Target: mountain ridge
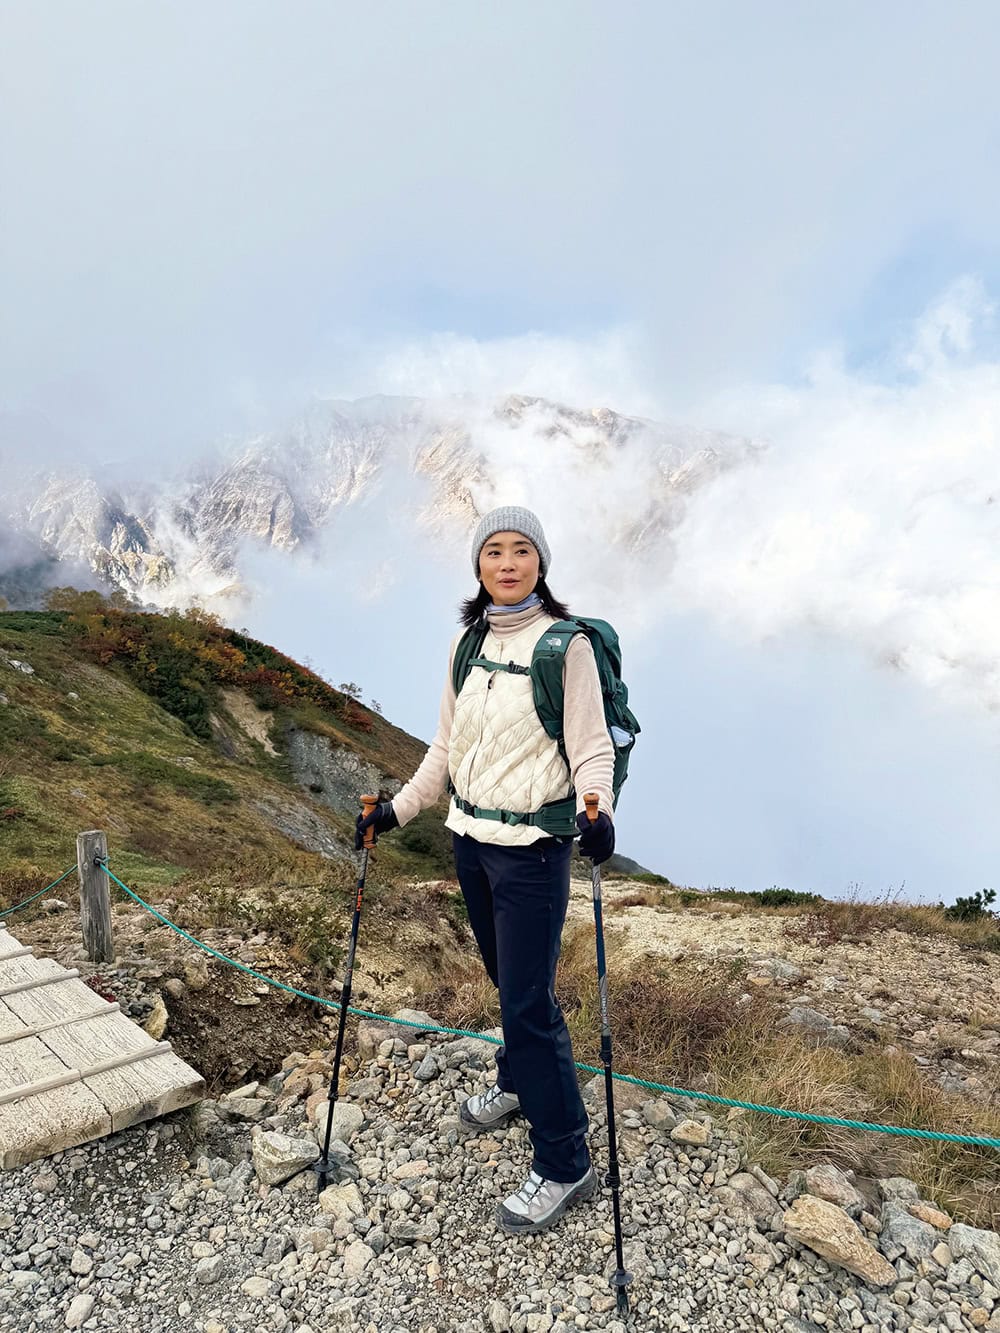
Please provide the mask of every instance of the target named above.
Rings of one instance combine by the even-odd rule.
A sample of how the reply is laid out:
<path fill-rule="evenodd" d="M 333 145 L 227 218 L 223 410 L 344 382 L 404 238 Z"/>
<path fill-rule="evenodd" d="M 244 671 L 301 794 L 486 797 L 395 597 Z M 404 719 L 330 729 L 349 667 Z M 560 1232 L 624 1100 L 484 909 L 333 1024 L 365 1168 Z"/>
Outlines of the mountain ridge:
<path fill-rule="evenodd" d="M 354 401 L 316 399 L 287 427 L 214 448 L 188 470 L 134 479 L 108 477 L 109 469 L 26 470 L 10 486 L 3 515 L 8 531 L 26 544 L 32 559 L 16 562 L 0 553 L 0 592 L 13 605 L 40 604 L 43 588 L 25 578 L 25 566 L 56 560 L 87 569 L 100 588 L 121 588 L 151 607 L 232 601 L 246 595 L 242 566 L 244 545 L 290 553 L 317 543 L 339 515 L 400 475 L 420 481 L 428 491 L 418 509 L 419 521 L 432 529 L 467 527 L 504 488 L 512 450 L 544 450 L 557 475 L 576 476 L 582 463 L 600 481 L 609 469 L 639 476 L 640 512 L 610 515 L 614 535 L 627 546 L 640 547 L 677 524 L 687 495 L 750 455 L 754 447 L 748 441 L 687 428 L 667 427 L 605 408 L 577 409 L 532 396 L 512 394 L 493 402 L 465 398 L 436 401 L 378 395 Z"/>

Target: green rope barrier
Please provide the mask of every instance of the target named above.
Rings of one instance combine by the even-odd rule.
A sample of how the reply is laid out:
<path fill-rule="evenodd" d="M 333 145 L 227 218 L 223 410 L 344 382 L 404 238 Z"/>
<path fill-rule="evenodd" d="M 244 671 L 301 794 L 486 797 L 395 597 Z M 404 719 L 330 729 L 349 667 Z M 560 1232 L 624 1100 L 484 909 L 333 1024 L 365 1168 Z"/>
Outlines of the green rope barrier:
<path fill-rule="evenodd" d="M 640 1087 L 670 1094 L 709 1101 L 724 1106 L 738 1108 L 816 1124 L 841 1127 L 905 1137 L 995 1148 L 1000 1149 L 1000 1138 L 965 1135 L 900 1127 L 801 1112 L 731 1099 L 719 1095 L 678 1088 L 646 1081 L 634 1076 L 614 1073 L 613 1077 Z M 604 1070 L 578 1063 L 577 1068 L 585 1072 L 602 1073 Z"/>
<path fill-rule="evenodd" d="M 965 1135 L 880 1124 L 796 1111 L 732 1099 L 719 1095 L 652 1082 L 627 1074 L 612 1072 L 615 1080 L 657 1092 L 804 1122 L 910 1138 L 1000 1149 L 1000 1139 L 986 1136 Z M 338 1011 L 341 1007 L 339 1002 L 314 995 L 267 976 L 205 944 L 168 919 L 122 882 L 107 866 L 103 865 L 104 872 L 134 901 L 165 925 L 203 951 L 270 986 Z M 381 1021 L 394 1026 L 410 1027 L 422 1031 L 470 1038 L 496 1045 L 502 1044 L 501 1039 L 479 1032 L 420 1023 L 349 1006 L 346 1011 L 353 1015 Z M 578 1071 L 602 1074 L 604 1069 L 577 1062 Z"/>
<path fill-rule="evenodd" d="M 77 869 L 77 865 L 75 864 L 57 879 L 43 889 L 32 895 L 28 898 L 17 904 L 0 912 L 0 920 L 26 906 L 54 888 Z"/>

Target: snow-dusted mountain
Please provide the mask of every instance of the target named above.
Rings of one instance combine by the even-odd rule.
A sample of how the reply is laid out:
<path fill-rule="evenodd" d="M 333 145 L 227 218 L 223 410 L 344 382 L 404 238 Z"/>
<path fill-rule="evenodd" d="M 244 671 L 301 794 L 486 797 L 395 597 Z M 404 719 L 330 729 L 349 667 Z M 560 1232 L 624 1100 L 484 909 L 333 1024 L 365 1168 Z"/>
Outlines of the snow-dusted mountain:
<path fill-rule="evenodd" d="M 498 402 L 377 397 L 356 401 L 315 401 L 290 428 L 218 450 L 187 475 L 148 475 L 139 483 L 62 469 L 33 470 L 22 456 L 18 481 L 11 479 L 0 503 L 8 537 L 8 551 L 0 550 L 0 583 L 19 562 L 45 567 L 48 584 L 61 565 L 76 571 L 84 565 L 102 582 L 125 589 L 145 603 L 163 605 L 238 597 L 242 591 L 241 556 L 251 544 L 290 552 L 316 541 L 346 509 L 390 489 L 395 501 L 406 484 L 424 529 L 466 531 L 478 513 L 509 500 L 511 478 L 522 468 L 557 501 L 567 488 L 605 496 L 608 534 L 615 543 L 635 550 L 670 533 L 689 494 L 755 451 L 746 440 L 660 425 L 603 409 L 577 410 L 541 399 L 513 396 Z"/>

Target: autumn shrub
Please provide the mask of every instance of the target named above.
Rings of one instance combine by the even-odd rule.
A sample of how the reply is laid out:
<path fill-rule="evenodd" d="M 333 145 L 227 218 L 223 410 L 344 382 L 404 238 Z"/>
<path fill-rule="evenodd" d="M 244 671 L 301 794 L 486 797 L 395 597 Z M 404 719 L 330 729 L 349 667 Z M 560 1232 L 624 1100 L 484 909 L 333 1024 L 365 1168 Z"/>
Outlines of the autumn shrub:
<path fill-rule="evenodd" d="M 371 714 L 363 705 L 349 699 L 343 709 L 343 719 L 346 724 L 357 730 L 365 732 L 371 732 L 374 724 Z"/>
<path fill-rule="evenodd" d="M 631 891 L 615 898 L 613 905 L 615 909 L 621 909 L 640 906 L 645 907 L 657 907 L 663 905 L 666 890 L 656 885 L 651 885 L 645 888 Z"/>
<path fill-rule="evenodd" d="M 116 1003 L 118 998 L 108 978 L 103 973 L 97 972 L 83 979 L 85 984 L 101 998 L 110 1003 Z"/>
<path fill-rule="evenodd" d="M 61 587 L 49 593 L 48 607 L 65 613 L 64 627 L 83 651 L 103 665 L 119 664 L 136 684 L 202 739 L 211 739 L 211 713 L 222 687 L 241 687 L 262 708 L 274 709 L 289 703 L 310 703 L 341 718 L 357 730 L 369 731 L 373 728 L 372 714 L 363 705 L 331 687 L 314 672 L 298 664 L 274 648 L 225 627 L 217 617 L 199 608 L 154 614 L 139 611 L 125 599 Z"/>

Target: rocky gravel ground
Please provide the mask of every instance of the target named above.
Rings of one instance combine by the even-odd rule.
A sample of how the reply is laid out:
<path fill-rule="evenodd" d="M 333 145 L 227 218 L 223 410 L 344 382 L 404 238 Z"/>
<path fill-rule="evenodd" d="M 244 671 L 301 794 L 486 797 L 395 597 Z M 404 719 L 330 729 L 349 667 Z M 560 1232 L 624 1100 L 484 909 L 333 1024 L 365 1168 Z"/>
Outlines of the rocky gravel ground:
<path fill-rule="evenodd" d="M 233 1333 L 242 1329 L 319 1333 L 334 1329 L 371 1333 L 568 1333 L 574 1329 L 743 1330 L 951 1333 L 957 1330 L 1000 1330 L 1000 1236 L 955 1224 L 904 1180 L 854 1181 L 831 1167 L 818 1167 L 778 1183 L 744 1160 L 737 1142 L 696 1103 L 656 1097 L 618 1085 L 627 1265 L 634 1274 L 629 1317 L 618 1316 L 610 1286 L 612 1225 L 609 1193 L 573 1209 L 554 1230 L 531 1237 L 508 1238 L 494 1224 L 495 1202 L 520 1184 L 530 1164 L 530 1147 L 522 1124 L 489 1134 L 467 1134 L 457 1115 L 459 1101 L 492 1080 L 492 1047 L 471 1039 L 437 1041 L 419 1031 L 427 1016 L 404 1012 L 418 1027 L 359 1024 L 360 1064 L 336 1107 L 337 1179 L 318 1195 L 313 1163 L 326 1117 L 330 1068 L 321 1052 L 291 1054 L 274 1077 L 198 1107 L 4 1174 L 0 1199 L 0 1330 L 86 1329 L 99 1333 Z M 607 1161 L 602 1080 L 586 1085 L 595 1159 Z"/>

